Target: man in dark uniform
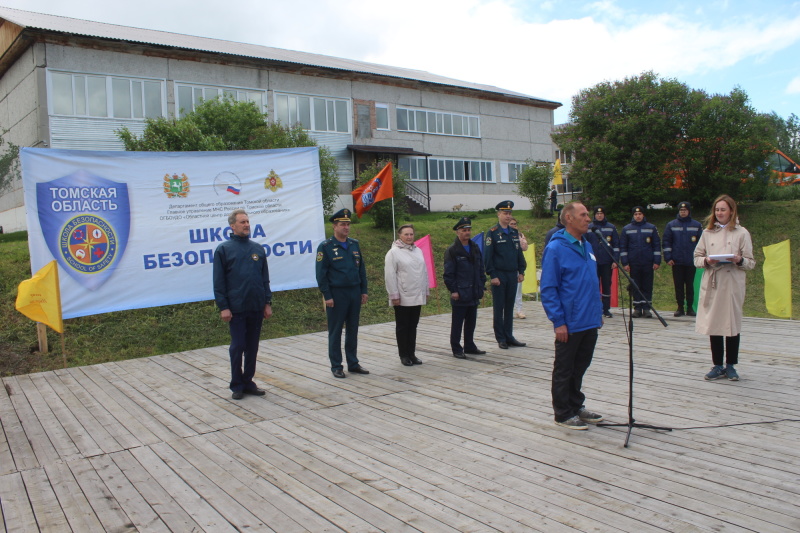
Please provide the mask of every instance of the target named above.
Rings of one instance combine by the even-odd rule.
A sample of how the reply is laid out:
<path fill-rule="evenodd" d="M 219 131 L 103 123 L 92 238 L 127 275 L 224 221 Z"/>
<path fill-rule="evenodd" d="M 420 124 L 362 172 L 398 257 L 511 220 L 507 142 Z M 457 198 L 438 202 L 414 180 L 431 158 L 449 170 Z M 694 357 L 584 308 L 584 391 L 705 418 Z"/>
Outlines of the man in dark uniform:
<path fill-rule="evenodd" d="M 457 235 L 454 243 L 444 253 L 444 282 L 449 292 L 452 311 L 450 342 L 454 357 L 466 360 L 466 354 L 482 355 L 486 353 L 475 345 L 473 337 L 476 324 L 478 306 L 485 292 L 485 276 L 483 258 L 479 247 L 471 241 L 471 220 L 463 216 L 453 228 Z M 464 332 L 464 347 L 460 344 L 462 328 Z"/>
<path fill-rule="evenodd" d="M 594 217 L 586 237 L 593 246 L 597 262 L 598 276 L 600 281 L 603 310 L 603 316 L 609 318 L 614 317 L 610 311 L 611 292 L 612 270 L 616 267 L 616 263 L 619 259 L 619 236 L 615 226 L 607 220 L 604 206 L 593 207 Z M 595 243 L 596 236 L 594 231 L 599 231 L 606 243 L 610 245 L 613 257 L 608 255 L 606 245 L 599 242 Z"/>
<path fill-rule="evenodd" d="M 544 249 L 550 241 L 555 233 L 560 230 L 565 228 L 564 224 L 561 223 L 560 218 L 554 227 L 547 231 L 544 241 L 544 247 L 541 249 Z"/>
<path fill-rule="evenodd" d="M 652 299 L 654 272 L 659 268 L 661 261 L 661 250 L 659 234 L 656 227 L 646 221 L 643 207 L 637 206 L 632 209 L 633 217 L 632 222 L 624 227 L 620 240 L 620 260 L 626 271 L 630 272 L 631 276 L 644 295 L 644 299 L 635 293 L 633 318 L 645 317 L 652 318 L 650 310 Z"/>
<path fill-rule="evenodd" d="M 333 375 L 337 378 L 346 378 L 342 364 L 341 338 L 343 325 L 346 327 L 345 342 L 345 354 L 349 372 L 355 374 L 370 374 L 367 370 L 360 366 L 357 356 L 357 337 L 361 306 L 367 303 L 368 296 L 366 272 L 358 241 L 348 237 L 350 228 L 350 211 L 344 208 L 328 219 L 333 223 L 333 237 L 325 240 L 318 246 L 316 261 L 316 280 L 325 300 L 328 328 L 328 351 Z"/>
<path fill-rule="evenodd" d="M 694 305 L 694 281 L 696 269 L 694 265 L 694 251 L 702 231 L 702 224 L 691 217 L 691 204 L 686 201 L 678 203 L 679 210 L 676 219 L 667 223 L 663 237 L 663 247 L 664 259 L 672 268 L 673 279 L 677 304 L 677 309 L 673 316 L 678 317 L 685 315 L 695 316 Z"/>
<path fill-rule="evenodd" d="M 229 324 L 231 339 L 229 350 L 231 365 L 231 376 L 230 387 L 233 399 L 240 400 L 246 394 L 265 396 L 265 391 L 257 387 L 253 380 L 255 373 L 258 347 L 262 322 L 272 316 L 270 283 L 268 266 L 264 247 L 249 239 L 250 231 L 249 217 L 243 209 L 235 209 L 227 219 L 233 232 L 230 239 L 220 244 L 215 251 L 213 262 L 213 285 L 216 304 L 220 311 L 220 318 Z"/>
<path fill-rule="evenodd" d="M 518 284 L 524 280 L 524 273 L 527 266 L 520 245 L 518 231 L 509 226 L 512 217 L 513 201 L 507 200 L 496 205 L 498 223 L 486 231 L 484 254 L 485 271 L 491 280 L 493 299 L 493 321 L 495 336 L 500 348 L 505 350 L 510 346 L 525 346 L 525 343 L 517 341 L 513 335 L 513 308 Z"/>

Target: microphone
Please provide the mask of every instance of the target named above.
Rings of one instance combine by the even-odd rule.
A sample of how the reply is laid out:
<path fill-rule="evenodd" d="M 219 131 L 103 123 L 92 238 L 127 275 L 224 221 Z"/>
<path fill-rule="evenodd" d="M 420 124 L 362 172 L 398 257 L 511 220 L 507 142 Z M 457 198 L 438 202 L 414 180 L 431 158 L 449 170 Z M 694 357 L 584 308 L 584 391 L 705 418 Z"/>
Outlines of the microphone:
<path fill-rule="evenodd" d="M 611 246 L 606 240 L 601 231 L 597 229 L 593 229 L 593 233 L 597 236 L 598 240 L 605 244 L 606 247 L 610 248 Z"/>

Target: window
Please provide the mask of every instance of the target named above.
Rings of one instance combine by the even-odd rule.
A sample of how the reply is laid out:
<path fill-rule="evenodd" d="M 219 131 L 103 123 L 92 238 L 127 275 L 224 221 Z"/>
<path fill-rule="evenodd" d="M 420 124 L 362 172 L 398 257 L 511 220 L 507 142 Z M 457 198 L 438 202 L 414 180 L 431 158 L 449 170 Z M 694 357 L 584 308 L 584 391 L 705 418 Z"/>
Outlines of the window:
<path fill-rule="evenodd" d="M 556 160 L 560 160 L 562 164 L 568 164 L 572 163 L 572 153 L 566 152 L 560 150 L 556 150 L 555 155 Z"/>
<path fill-rule="evenodd" d="M 326 131 L 346 133 L 350 132 L 349 102 L 345 100 L 287 94 L 275 93 L 275 120 L 288 125 L 301 124 L 304 129 L 315 131 Z"/>
<path fill-rule="evenodd" d="M 180 118 L 191 112 L 204 100 L 210 100 L 216 98 L 229 98 L 236 101 L 250 101 L 255 103 L 261 111 L 265 111 L 264 91 L 249 89 L 195 85 L 176 83 L 176 112 Z"/>
<path fill-rule="evenodd" d="M 501 182 L 506 183 L 516 183 L 519 174 L 527 165 L 524 163 L 504 162 L 500 164 Z"/>
<path fill-rule="evenodd" d="M 493 175 L 493 163 L 489 161 L 474 161 L 455 159 L 430 158 L 428 162 L 428 173 L 430 181 L 448 181 L 463 182 L 467 181 L 482 182 L 495 182 Z M 425 168 L 425 158 L 400 157 L 398 163 L 399 170 L 408 171 L 411 181 L 425 181 L 426 177 Z"/>
<path fill-rule="evenodd" d="M 397 107 L 396 114 L 398 131 L 405 131 L 480 138 L 480 133 L 479 117 L 432 111 L 427 111 Z"/>
<path fill-rule="evenodd" d="M 51 113 L 55 115 L 122 118 L 131 119 L 155 118 L 164 115 L 164 81 L 156 80 L 58 72 L 49 72 Z"/>
<path fill-rule="evenodd" d="M 375 103 L 376 113 L 376 126 L 378 130 L 389 130 L 389 112 L 387 104 Z"/>

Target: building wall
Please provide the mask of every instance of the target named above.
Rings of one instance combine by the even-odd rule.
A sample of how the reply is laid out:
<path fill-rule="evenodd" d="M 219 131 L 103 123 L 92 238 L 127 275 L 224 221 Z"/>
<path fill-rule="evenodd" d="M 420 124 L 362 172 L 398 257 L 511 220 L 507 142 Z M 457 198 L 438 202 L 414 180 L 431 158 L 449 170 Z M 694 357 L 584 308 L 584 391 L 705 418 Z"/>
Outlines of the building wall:
<path fill-rule="evenodd" d="M 553 118 L 552 110 L 520 104 L 479 99 L 465 95 L 459 91 L 406 80 L 387 80 L 365 81 L 343 73 L 329 76 L 324 73 L 300 74 L 268 67 L 255 61 L 200 53 L 193 57 L 164 57 L 163 50 L 155 54 L 144 45 L 132 45 L 123 50 L 101 44 L 91 48 L 49 43 L 34 45 L 0 80 L 0 123 L 9 130 L 8 139 L 22 146 L 112 150 L 123 148 L 114 132 L 124 125 L 136 133 L 143 131 L 144 119 L 127 119 L 49 116 L 47 96 L 47 70 L 99 75 L 149 78 L 164 81 L 162 100 L 168 116 L 176 112 L 176 82 L 190 84 L 266 91 L 265 109 L 271 117 L 276 117 L 275 92 L 343 99 L 350 101 L 349 133 L 315 131 L 310 134 L 322 145 L 328 146 L 339 162 L 341 203 L 346 206 L 355 172 L 353 155 L 345 147 L 349 144 L 400 146 L 431 154 L 433 158 L 492 161 L 494 182 L 433 181 L 429 184 L 433 210 L 449 210 L 460 202 L 475 210 L 493 206 L 500 200 L 511 198 L 522 208 L 528 203 L 516 195 L 514 183 L 501 183 L 501 162 L 522 163 L 529 159 L 547 161 L 553 158 L 550 137 Z M 398 106 L 480 117 L 480 138 L 397 131 L 396 112 Z M 21 187 L 17 184 L 13 193 L 0 197 L 0 222 L 7 230 L 24 228 L 24 211 Z M 389 130 L 378 130 L 375 125 L 375 102 L 388 105 Z M 424 190 L 428 185 L 423 181 L 415 184 Z"/>

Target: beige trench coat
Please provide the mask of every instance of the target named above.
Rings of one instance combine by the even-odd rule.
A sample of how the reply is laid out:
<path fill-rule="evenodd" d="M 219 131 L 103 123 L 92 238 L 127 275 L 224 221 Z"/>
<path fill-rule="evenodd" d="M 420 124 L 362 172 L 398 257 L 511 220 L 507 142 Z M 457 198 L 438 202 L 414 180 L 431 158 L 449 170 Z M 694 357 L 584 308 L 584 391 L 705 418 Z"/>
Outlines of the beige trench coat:
<path fill-rule="evenodd" d="M 422 251 L 416 245 L 407 245 L 398 239 L 386 255 L 385 260 L 385 283 L 390 305 L 392 299 L 400 299 L 400 306 L 412 306 L 425 305 L 429 294 L 428 277 L 425 261 Z"/>
<path fill-rule="evenodd" d="M 694 265 L 699 268 L 704 268 L 704 259 L 710 255 L 729 254 L 740 255 L 743 259 L 742 265 L 738 266 L 732 263 L 719 263 L 705 268 L 701 284 L 696 321 L 696 332 L 704 335 L 727 336 L 737 336 L 741 330 L 745 289 L 746 270 L 752 270 L 756 263 L 753 257 L 751 236 L 746 229 L 737 224 L 732 230 L 717 228 L 710 230 L 704 230 L 694 253 Z"/>

